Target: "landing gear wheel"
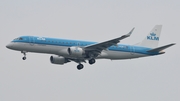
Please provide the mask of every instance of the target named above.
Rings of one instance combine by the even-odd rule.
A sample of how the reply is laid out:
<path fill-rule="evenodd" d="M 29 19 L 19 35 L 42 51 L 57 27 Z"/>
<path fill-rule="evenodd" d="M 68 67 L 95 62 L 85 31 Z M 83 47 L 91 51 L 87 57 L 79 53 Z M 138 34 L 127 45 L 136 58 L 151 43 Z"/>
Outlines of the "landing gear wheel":
<path fill-rule="evenodd" d="M 84 69 L 82 68 L 84 67 L 83 64 L 79 64 L 77 67 L 78 70 Z"/>
<path fill-rule="evenodd" d="M 89 62 L 89 64 L 94 64 L 96 62 L 95 59 L 90 59 Z"/>
<path fill-rule="evenodd" d="M 24 60 L 26 60 L 26 57 L 21 58 Z"/>

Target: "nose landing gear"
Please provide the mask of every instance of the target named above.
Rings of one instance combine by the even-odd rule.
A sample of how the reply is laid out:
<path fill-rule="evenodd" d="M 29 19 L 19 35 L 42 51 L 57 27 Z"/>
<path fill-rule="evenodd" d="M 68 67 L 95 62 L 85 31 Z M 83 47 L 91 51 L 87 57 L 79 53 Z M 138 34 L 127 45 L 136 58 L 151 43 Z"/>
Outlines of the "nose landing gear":
<path fill-rule="evenodd" d="M 26 53 L 28 52 L 22 51 L 20 52 L 23 53 L 24 57 L 21 58 L 24 60 L 26 60 Z"/>

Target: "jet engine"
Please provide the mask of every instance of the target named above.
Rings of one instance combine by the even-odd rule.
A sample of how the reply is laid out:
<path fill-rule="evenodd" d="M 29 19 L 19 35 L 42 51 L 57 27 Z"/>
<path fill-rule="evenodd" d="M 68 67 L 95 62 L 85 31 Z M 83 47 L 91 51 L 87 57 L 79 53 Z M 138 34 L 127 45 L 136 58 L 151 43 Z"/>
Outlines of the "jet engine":
<path fill-rule="evenodd" d="M 67 50 L 70 56 L 78 57 L 82 57 L 84 54 L 85 56 L 85 52 L 82 48 L 78 47 L 69 47 L 68 50 Z"/>
<path fill-rule="evenodd" d="M 63 65 L 64 63 L 71 62 L 69 60 L 63 57 L 59 56 L 51 56 L 50 58 L 50 62 L 53 64 L 58 64 Z"/>

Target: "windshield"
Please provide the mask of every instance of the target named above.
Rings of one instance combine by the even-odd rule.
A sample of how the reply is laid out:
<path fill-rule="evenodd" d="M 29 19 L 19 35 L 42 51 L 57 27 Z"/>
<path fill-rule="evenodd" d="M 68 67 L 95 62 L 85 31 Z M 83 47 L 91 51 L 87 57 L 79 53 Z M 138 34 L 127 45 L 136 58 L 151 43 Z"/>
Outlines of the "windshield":
<path fill-rule="evenodd" d="M 24 39 L 20 37 L 15 39 L 13 40 L 22 40 Z"/>

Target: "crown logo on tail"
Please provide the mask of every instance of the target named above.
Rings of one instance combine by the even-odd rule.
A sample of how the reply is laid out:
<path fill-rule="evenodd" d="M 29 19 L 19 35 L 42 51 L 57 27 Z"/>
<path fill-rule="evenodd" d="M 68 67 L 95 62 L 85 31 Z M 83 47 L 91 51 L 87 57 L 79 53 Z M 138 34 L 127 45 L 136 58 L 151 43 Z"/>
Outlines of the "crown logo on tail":
<path fill-rule="evenodd" d="M 149 34 L 151 35 L 149 36 L 147 36 L 147 40 L 152 40 L 159 41 L 159 36 L 158 38 L 154 32 L 153 32 Z"/>
<path fill-rule="evenodd" d="M 153 32 L 149 34 L 152 36 L 156 36 L 157 35 Z"/>

